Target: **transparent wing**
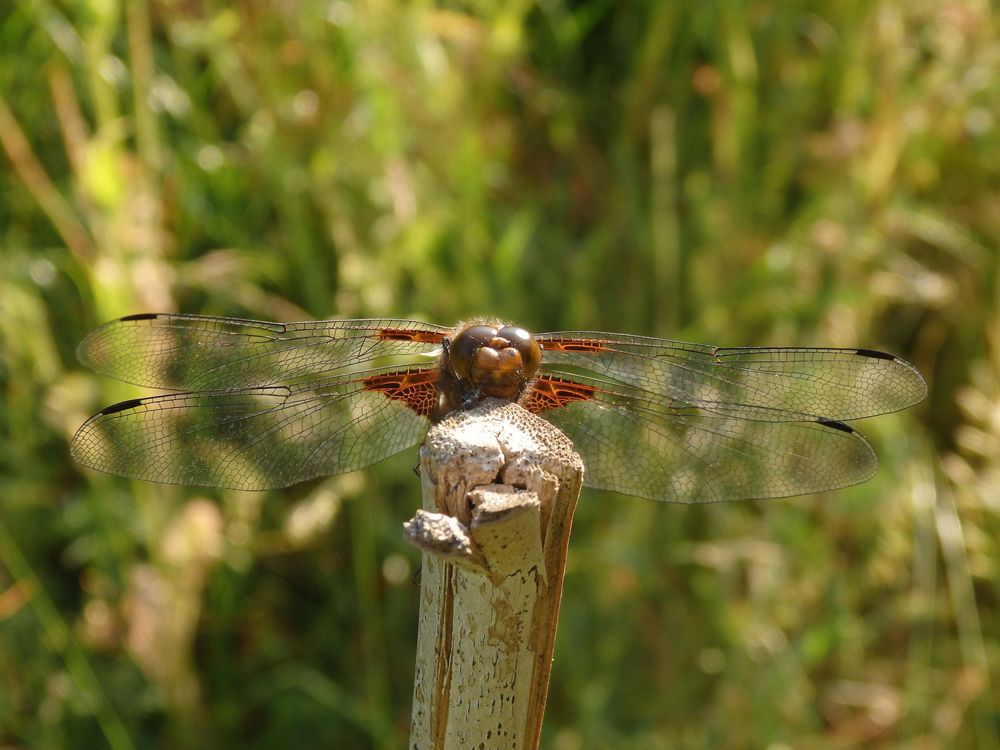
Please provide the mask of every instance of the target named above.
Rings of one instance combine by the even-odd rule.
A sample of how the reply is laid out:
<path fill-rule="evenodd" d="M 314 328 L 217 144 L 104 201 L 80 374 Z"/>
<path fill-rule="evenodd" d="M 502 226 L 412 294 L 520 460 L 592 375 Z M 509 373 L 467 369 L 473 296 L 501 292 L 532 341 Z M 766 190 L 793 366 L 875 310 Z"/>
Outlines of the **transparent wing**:
<path fill-rule="evenodd" d="M 596 332 L 561 332 L 536 335 L 543 347 L 543 372 L 567 368 L 593 371 L 661 397 L 689 403 L 716 404 L 721 411 L 729 404 L 765 407 L 774 420 L 797 419 L 807 415 L 835 420 L 847 420 L 877 415 L 909 407 L 926 397 L 926 384 L 918 371 L 909 363 L 886 353 L 863 349 L 797 348 L 726 348 L 644 337 Z"/>
<path fill-rule="evenodd" d="M 692 404 L 658 399 L 636 388 L 600 379 L 542 376 L 523 405 L 552 422 L 569 437 L 585 462 L 584 485 L 665 502 L 696 503 L 743 499 L 762 499 L 814 493 L 867 481 L 877 470 L 877 457 L 866 439 L 851 427 L 836 421 L 812 418 L 789 422 L 789 411 L 776 415 L 766 407 L 711 403 Z"/>
<path fill-rule="evenodd" d="M 78 347 L 79 360 L 101 374 L 145 387 L 187 390 L 223 390 L 293 384 L 348 371 L 360 365 L 414 364 L 446 336 L 448 328 L 407 320 L 340 320 L 288 323 L 276 323 L 228 318 L 167 314 L 139 314 L 109 322 L 89 334 Z"/>
<path fill-rule="evenodd" d="M 107 408 L 84 423 L 72 441 L 71 452 L 78 462 L 100 471 L 153 482 L 258 490 L 287 486 L 313 477 L 342 473 L 370 465 L 420 442 L 429 426 L 427 411 L 436 400 L 433 369 L 398 371 L 385 369 L 366 372 L 364 377 L 335 377 L 307 386 L 254 387 L 236 390 L 170 394 L 130 400 Z"/>

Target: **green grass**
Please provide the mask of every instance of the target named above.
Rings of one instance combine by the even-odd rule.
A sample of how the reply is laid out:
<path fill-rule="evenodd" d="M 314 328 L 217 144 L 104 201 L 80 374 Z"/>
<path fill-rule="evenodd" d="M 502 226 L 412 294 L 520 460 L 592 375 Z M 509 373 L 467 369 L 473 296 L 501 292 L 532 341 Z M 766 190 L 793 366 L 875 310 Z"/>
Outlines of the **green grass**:
<path fill-rule="evenodd" d="M 575 525 L 543 743 L 544 748 L 993 748 L 1000 745 L 1000 643 L 1000 278 L 996 254 L 1000 227 L 1000 25 L 986 3 L 652 3 L 296 3 L 66 2 L 22 0 L 0 6 L 0 607 L 0 744 L 29 747 L 405 747 L 408 730 L 418 591 L 409 580 L 420 560 L 401 540 L 400 526 L 419 501 L 409 453 L 362 473 L 261 495 L 143 485 L 82 471 L 68 460 L 67 440 L 89 413 L 136 390 L 82 372 L 73 349 L 89 329 L 119 314 L 166 310 L 281 319 L 395 315 L 448 323 L 473 314 L 500 314 L 535 330 L 604 329 L 728 344 L 815 344 L 883 348 L 913 361 L 929 379 L 930 398 L 917 409 L 864 424 L 883 466 L 867 485 L 818 497 L 703 507 L 668 506 L 586 492 Z"/>

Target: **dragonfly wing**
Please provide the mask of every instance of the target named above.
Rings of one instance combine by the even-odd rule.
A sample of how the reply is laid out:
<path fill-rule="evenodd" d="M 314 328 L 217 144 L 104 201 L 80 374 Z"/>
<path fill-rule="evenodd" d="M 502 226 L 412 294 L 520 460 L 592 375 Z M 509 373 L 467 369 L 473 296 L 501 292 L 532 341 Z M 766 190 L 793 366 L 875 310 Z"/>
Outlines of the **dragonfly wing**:
<path fill-rule="evenodd" d="M 804 418 L 800 421 L 774 421 L 767 409 L 732 404 L 719 409 L 717 404 L 694 405 L 651 398 L 641 390 L 596 379 L 539 377 L 524 404 L 560 428 L 572 441 L 586 464 L 584 485 L 666 502 L 694 503 L 793 496 L 843 487 L 868 480 L 877 470 L 877 457 L 866 439 L 851 427 L 836 421 Z"/>
<path fill-rule="evenodd" d="M 851 420 L 899 410 L 920 402 L 928 391 L 921 375 L 910 363 L 885 353 L 863 349 L 797 348 L 726 348 L 636 336 L 590 332 L 561 332 L 537 335 L 543 347 L 543 369 L 574 367 L 592 371 L 663 397 L 691 403 L 741 404 L 769 408 L 772 419 L 794 419 L 810 416 L 838 420 Z"/>
<path fill-rule="evenodd" d="M 374 371 L 362 377 L 331 378 L 321 385 L 258 387 L 219 392 L 176 393 L 126 401 L 104 409 L 81 426 L 71 444 L 71 453 L 80 463 L 101 471 L 152 482 L 258 490 L 287 486 L 312 477 L 342 473 L 370 465 L 420 442 L 429 426 L 428 410 L 436 401 L 433 369 L 404 371 Z"/>
<path fill-rule="evenodd" d="M 446 328 L 408 320 L 340 320 L 288 323 L 276 323 L 217 317 L 169 314 L 138 314 L 107 323 L 86 336 L 78 350 L 79 360 L 101 374 L 146 387 L 186 390 L 222 390 L 293 384 L 345 372 L 360 365 L 423 364 L 419 356 L 433 349 L 448 332 Z"/>

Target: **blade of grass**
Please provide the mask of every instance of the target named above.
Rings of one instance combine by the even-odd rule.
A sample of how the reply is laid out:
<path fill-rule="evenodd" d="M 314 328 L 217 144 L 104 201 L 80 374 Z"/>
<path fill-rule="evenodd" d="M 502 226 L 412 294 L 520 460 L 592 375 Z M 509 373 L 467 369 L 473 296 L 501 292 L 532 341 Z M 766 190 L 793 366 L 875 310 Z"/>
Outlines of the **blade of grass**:
<path fill-rule="evenodd" d="M 31 605 L 46 633 L 51 646 L 61 654 L 71 679 L 78 689 L 92 705 L 93 713 L 110 747 L 116 750 L 129 750 L 134 746 L 118 714 L 112 705 L 85 655 L 76 642 L 68 626 L 45 591 L 5 524 L 0 519 L 0 558 L 18 584 L 31 592 Z"/>

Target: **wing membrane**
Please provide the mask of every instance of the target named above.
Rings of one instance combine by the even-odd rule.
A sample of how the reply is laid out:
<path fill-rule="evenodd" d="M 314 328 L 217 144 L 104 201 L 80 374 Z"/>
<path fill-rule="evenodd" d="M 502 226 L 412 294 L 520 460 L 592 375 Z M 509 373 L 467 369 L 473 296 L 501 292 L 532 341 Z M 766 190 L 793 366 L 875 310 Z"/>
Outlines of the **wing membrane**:
<path fill-rule="evenodd" d="M 258 490 L 281 487 L 318 476 L 337 474 L 368 466 L 420 442 L 430 421 L 411 407 L 434 388 L 431 378 L 412 386 L 414 393 L 387 389 L 386 379 L 399 373 L 385 369 L 368 372 L 364 378 L 340 376 L 307 386 L 254 387 L 235 390 L 169 394 L 123 402 L 100 412 L 83 425 L 72 440 L 71 453 L 80 463 L 101 471 L 153 482 Z"/>
<path fill-rule="evenodd" d="M 126 401 L 103 410 L 81 426 L 70 447 L 75 459 L 95 469 L 147 481 L 258 490 L 285 486 L 316 476 L 341 473 L 367 466 L 419 442 L 439 404 L 436 368 L 399 366 L 425 363 L 451 329 L 410 320 L 372 319 L 279 323 L 187 315 L 141 314 L 110 322 L 90 334 L 79 346 L 80 359 L 99 373 L 136 384 L 184 392 Z M 865 438 L 841 421 L 902 409 L 923 399 L 927 388 L 920 374 L 904 360 L 873 350 L 814 348 L 729 348 L 601 332 L 555 332 L 536 336 L 543 347 L 542 371 L 522 403 L 566 432 L 585 460 L 587 486 L 659 500 L 685 503 L 790 496 L 838 488 L 867 480 L 878 468 L 875 455 Z"/>
<path fill-rule="evenodd" d="M 594 332 L 561 332 L 536 335 L 543 346 L 543 370 L 569 366 L 595 372 L 666 398 L 692 403 L 739 404 L 769 408 L 774 419 L 797 419 L 808 416 L 839 420 L 857 419 L 903 409 L 921 401 L 926 395 L 926 384 L 917 370 L 910 364 L 889 354 L 863 349 L 800 348 L 726 348 L 644 337 Z"/>
<path fill-rule="evenodd" d="M 386 319 L 337 320 L 293 323 L 276 323 L 228 318 L 169 314 L 142 314 L 111 321 L 85 337 L 78 350 L 80 360 L 99 373 L 141 386 L 185 390 L 223 390 L 295 384 L 351 370 L 362 365 L 415 363 L 439 342 L 450 329 L 414 321 Z"/>
<path fill-rule="evenodd" d="M 878 459 L 866 439 L 851 427 L 836 421 L 804 418 L 790 422 L 786 411 L 779 419 L 766 407 L 673 402 L 654 398 L 634 387 L 574 376 L 571 380 L 541 377 L 535 387 L 542 394 L 536 402 L 530 396 L 526 404 L 565 432 L 585 461 L 584 485 L 666 502 L 694 503 L 781 497 L 819 492 L 863 482 L 875 474 Z"/>

